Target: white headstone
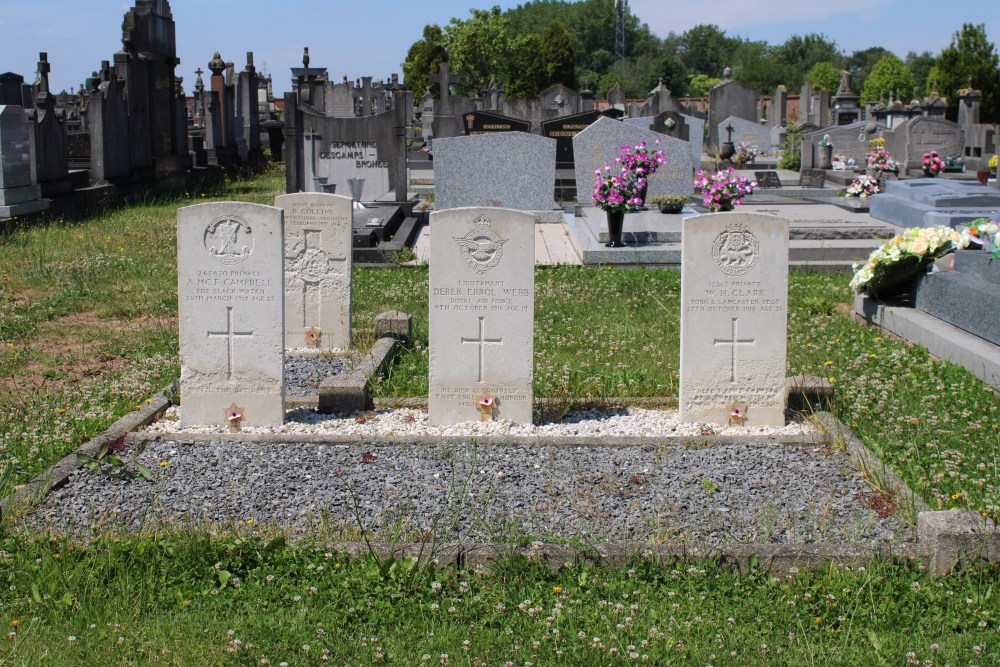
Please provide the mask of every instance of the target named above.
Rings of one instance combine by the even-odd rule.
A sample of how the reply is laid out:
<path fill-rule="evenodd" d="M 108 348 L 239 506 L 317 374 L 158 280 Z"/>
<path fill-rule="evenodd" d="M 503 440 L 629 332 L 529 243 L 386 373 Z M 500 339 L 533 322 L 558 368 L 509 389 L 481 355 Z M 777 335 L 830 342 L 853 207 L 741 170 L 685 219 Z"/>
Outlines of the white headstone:
<path fill-rule="evenodd" d="M 285 258 L 284 279 L 285 303 L 285 348 L 314 347 L 326 350 L 347 350 L 351 344 L 352 299 L 351 290 L 353 209 L 351 197 L 322 193 L 298 193 L 278 196 L 274 204 L 284 211 Z"/>
<path fill-rule="evenodd" d="M 684 219 L 681 288 L 681 318 L 680 417 L 684 421 L 728 424 L 734 404 L 745 404 L 745 425 L 785 425 L 786 381 L 788 249 L 788 221 L 767 215 L 732 212 L 696 216 Z"/>
<path fill-rule="evenodd" d="M 184 207 L 177 211 L 178 241 L 178 309 L 181 370 L 181 420 L 183 425 L 228 425 L 225 412 L 232 404 L 241 409 L 243 426 L 274 425 L 284 422 L 283 233 L 283 212 L 275 207 L 239 202 L 221 202 Z"/>
<path fill-rule="evenodd" d="M 533 390 L 534 256 L 535 223 L 532 214 L 501 208 L 456 208 L 433 213 L 431 217 L 429 320 L 430 367 L 429 372 L 429 416 L 432 424 L 450 424 L 481 419 L 478 399 L 488 393 L 495 397 L 495 408 L 490 411 L 490 417 L 528 424 L 532 423 Z"/>

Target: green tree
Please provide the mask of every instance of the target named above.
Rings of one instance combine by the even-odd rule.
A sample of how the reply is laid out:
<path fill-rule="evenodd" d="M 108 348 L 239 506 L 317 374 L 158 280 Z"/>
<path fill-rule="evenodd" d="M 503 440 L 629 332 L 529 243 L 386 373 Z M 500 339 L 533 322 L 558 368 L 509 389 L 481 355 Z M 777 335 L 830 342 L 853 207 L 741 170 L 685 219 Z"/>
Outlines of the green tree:
<path fill-rule="evenodd" d="M 448 61 L 448 53 L 444 45 L 444 36 L 440 27 L 436 25 L 426 25 L 423 31 L 423 37 L 412 45 L 408 51 L 405 61 L 402 65 L 404 82 L 414 93 L 415 98 L 421 97 L 429 86 L 435 99 L 439 98 L 439 91 L 437 86 L 430 86 L 430 76 L 438 73 L 440 63 Z"/>
<path fill-rule="evenodd" d="M 553 20 L 546 28 L 542 36 L 541 50 L 547 82 L 545 87 L 557 84 L 562 84 L 572 88 L 576 88 L 575 54 L 569 31 L 563 21 Z"/>
<path fill-rule="evenodd" d="M 853 52 L 848 59 L 846 68 L 853 73 L 852 86 L 856 92 L 863 90 L 865 82 L 873 68 L 884 56 L 889 54 L 889 51 L 881 47 L 870 47 L 870 48 Z"/>
<path fill-rule="evenodd" d="M 518 42 L 509 28 L 509 20 L 502 14 L 499 6 L 494 6 L 490 11 L 471 9 L 472 18 L 465 20 L 453 18 L 445 29 L 445 45 L 451 60 L 452 70 L 465 76 L 464 85 L 468 91 L 479 92 L 493 77 L 498 81 L 510 81 Z"/>
<path fill-rule="evenodd" d="M 506 82 L 505 91 L 506 97 L 512 99 L 528 99 L 536 97 L 540 91 L 548 86 L 543 38 L 539 34 L 531 33 L 517 37 L 517 48 L 514 52 L 514 65 L 510 79 Z"/>
<path fill-rule="evenodd" d="M 692 97 L 707 97 L 711 89 L 723 81 L 721 78 L 709 77 L 703 74 L 689 75 L 688 89 Z"/>
<path fill-rule="evenodd" d="M 790 90 L 800 89 L 808 73 L 818 62 L 827 62 L 840 69 L 846 65 L 834 42 L 822 34 L 810 33 L 803 36 L 793 35 L 786 40 L 781 46 L 775 49 L 775 57 L 783 67 L 784 79 L 782 83 Z"/>
<path fill-rule="evenodd" d="M 973 88 L 982 91 L 980 114 L 982 122 L 990 123 L 1000 121 L 1000 70 L 998 70 L 998 57 L 993 43 L 988 41 L 984 24 L 976 25 L 965 23 L 960 32 L 954 34 L 950 45 L 943 50 L 936 61 L 937 74 L 939 78 L 938 87 L 940 94 L 948 99 L 948 116 L 953 119 L 957 119 L 958 91 L 968 87 L 970 79 Z"/>
<path fill-rule="evenodd" d="M 828 91 L 834 93 L 839 89 L 840 81 L 840 71 L 829 62 L 825 61 L 821 61 L 813 66 L 806 75 L 806 79 L 814 88 Z"/>
<path fill-rule="evenodd" d="M 680 36 L 681 59 L 688 72 L 692 75 L 703 75 L 707 77 L 718 77 L 722 75 L 723 69 L 727 66 L 737 41 L 729 37 L 718 26 L 710 24 L 699 24 L 685 32 Z"/>
<path fill-rule="evenodd" d="M 872 69 L 864 84 L 859 102 L 864 103 L 876 101 L 883 97 L 893 96 L 897 99 L 908 99 L 912 93 L 914 82 L 913 76 L 908 67 L 894 54 L 888 53 L 879 60 Z"/>
<path fill-rule="evenodd" d="M 926 51 L 920 54 L 910 51 L 903 62 L 910 68 L 914 78 L 915 86 L 921 95 L 932 91 L 927 91 L 931 71 L 937 59 L 931 53 Z"/>
<path fill-rule="evenodd" d="M 756 90 L 761 94 L 770 94 L 776 87 L 785 81 L 785 68 L 780 64 L 775 56 L 775 49 L 765 41 L 737 40 L 737 45 L 733 53 L 732 64 L 734 78 L 741 83 Z"/>

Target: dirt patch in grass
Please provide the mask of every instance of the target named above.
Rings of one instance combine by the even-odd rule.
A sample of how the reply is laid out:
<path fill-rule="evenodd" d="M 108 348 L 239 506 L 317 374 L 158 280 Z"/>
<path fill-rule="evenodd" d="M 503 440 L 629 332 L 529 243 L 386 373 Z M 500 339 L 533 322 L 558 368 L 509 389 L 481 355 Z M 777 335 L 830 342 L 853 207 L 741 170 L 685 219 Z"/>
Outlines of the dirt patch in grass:
<path fill-rule="evenodd" d="M 131 363 L 129 359 L 105 352 L 106 346 L 124 336 L 135 335 L 145 331 L 168 329 L 176 330 L 177 317 L 147 317 L 130 320 L 102 318 L 89 311 L 69 315 L 44 323 L 23 352 L 28 359 L 10 375 L 0 379 L 0 398 L 15 397 L 18 391 L 37 391 L 43 386 L 50 389 L 66 389 L 85 379 L 118 372 Z"/>

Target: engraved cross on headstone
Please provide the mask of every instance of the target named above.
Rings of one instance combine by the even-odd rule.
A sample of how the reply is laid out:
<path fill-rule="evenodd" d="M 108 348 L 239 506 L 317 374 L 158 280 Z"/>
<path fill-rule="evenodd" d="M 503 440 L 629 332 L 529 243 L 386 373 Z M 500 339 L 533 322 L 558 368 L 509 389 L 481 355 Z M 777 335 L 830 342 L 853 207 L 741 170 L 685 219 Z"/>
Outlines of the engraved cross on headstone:
<path fill-rule="evenodd" d="M 484 377 L 485 355 L 486 345 L 502 345 L 502 338 L 491 339 L 485 338 L 485 317 L 479 317 L 479 337 L 476 339 L 461 337 L 461 344 L 476 344 L 479 348 L 479 383 L 484 382 Z"/>
<path fill-rule="evenodd" d="M 227 338 L 227 369 L 229 381 L 233 380 L 233 363 L 234 357 L 235 339 L 239 337 L 246 337 L 253 338 L 255 331 L 234 331 L 233 314 L 234 308 L 231 306 L 227 308 L 227 330 L 219 332 L 207 331 L 208 338 L 218 338 L 223 337 Z"/>
<path fill-rule="evenodd" d="M 736 383 L 737 361 L 737 345 L 742 344 L 755 345 L 755 339 L 739 339 L 737 335 L 738 319 L 734 317 L 732 320 L 732 335 L 730 339 L 714 339 L 714 345 L 731 345 L 731 376 L 730 383 Z"/>
<path fill-rule="evenodd" d="M 305 229 L 303 233 L 305 248 L 298 264 L 299 276 L 303 283 L 302 302 L 302 327 L 319 326 L 322 320 L 321 313 L 323 301 L 322 294 L 322 284 L 329 280 L 331 276 L 343 277 L 345 273 L 344 264 L 348 257 L 332 257 L 321 247 L 323 230 L 313 230 Z M 313 311 L 313 322 L 309 321 L 309 310 Z M 310 262 L 310 266 L 302 266 L 306 262 Z"/>
<path fill-rule="evenodd" d="M 724 128 L 727 132 L 727 141 L 728 143 L 732 143 L 732 133 L 734 130 L 733 126 L 730 124 Z"/>

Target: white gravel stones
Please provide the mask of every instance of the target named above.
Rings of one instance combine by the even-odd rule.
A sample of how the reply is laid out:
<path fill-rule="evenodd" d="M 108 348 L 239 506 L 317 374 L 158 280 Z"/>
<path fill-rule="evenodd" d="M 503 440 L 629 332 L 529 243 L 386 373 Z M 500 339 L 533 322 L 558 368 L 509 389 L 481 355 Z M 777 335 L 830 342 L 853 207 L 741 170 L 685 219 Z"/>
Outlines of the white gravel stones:
<path fill-rule="evenodd" d="M 345 418 L 320 414 L 307 407 L 288 411 L 284 425 L 269 427 L 243 427 L 243 434 L 299 434 L 376 437 L 385 436 L 456 436 L 472 438 L 486 436 L 648 437 L 705 435 L 706 424 L 680 422 L 676 411 L 635 408 L 571 412 L 558 422 L 548 420 L 528 425 L 501 420 L 486 422 L 469 422 L 444 426 L 430 425 L 426 411 L 416 409 L 392 409 L 373 411 Z M 716 436 L 783 436 L 816 435 L 815 429 L 807 423 L 794 422 L 781 427 L 711 427 Z M 207 434 L 228 432 L 224 427 L 203 426 L 180 428 L 178 407 L 168 410 L 162 419 L 146 428 L 148 433 Z"/>

